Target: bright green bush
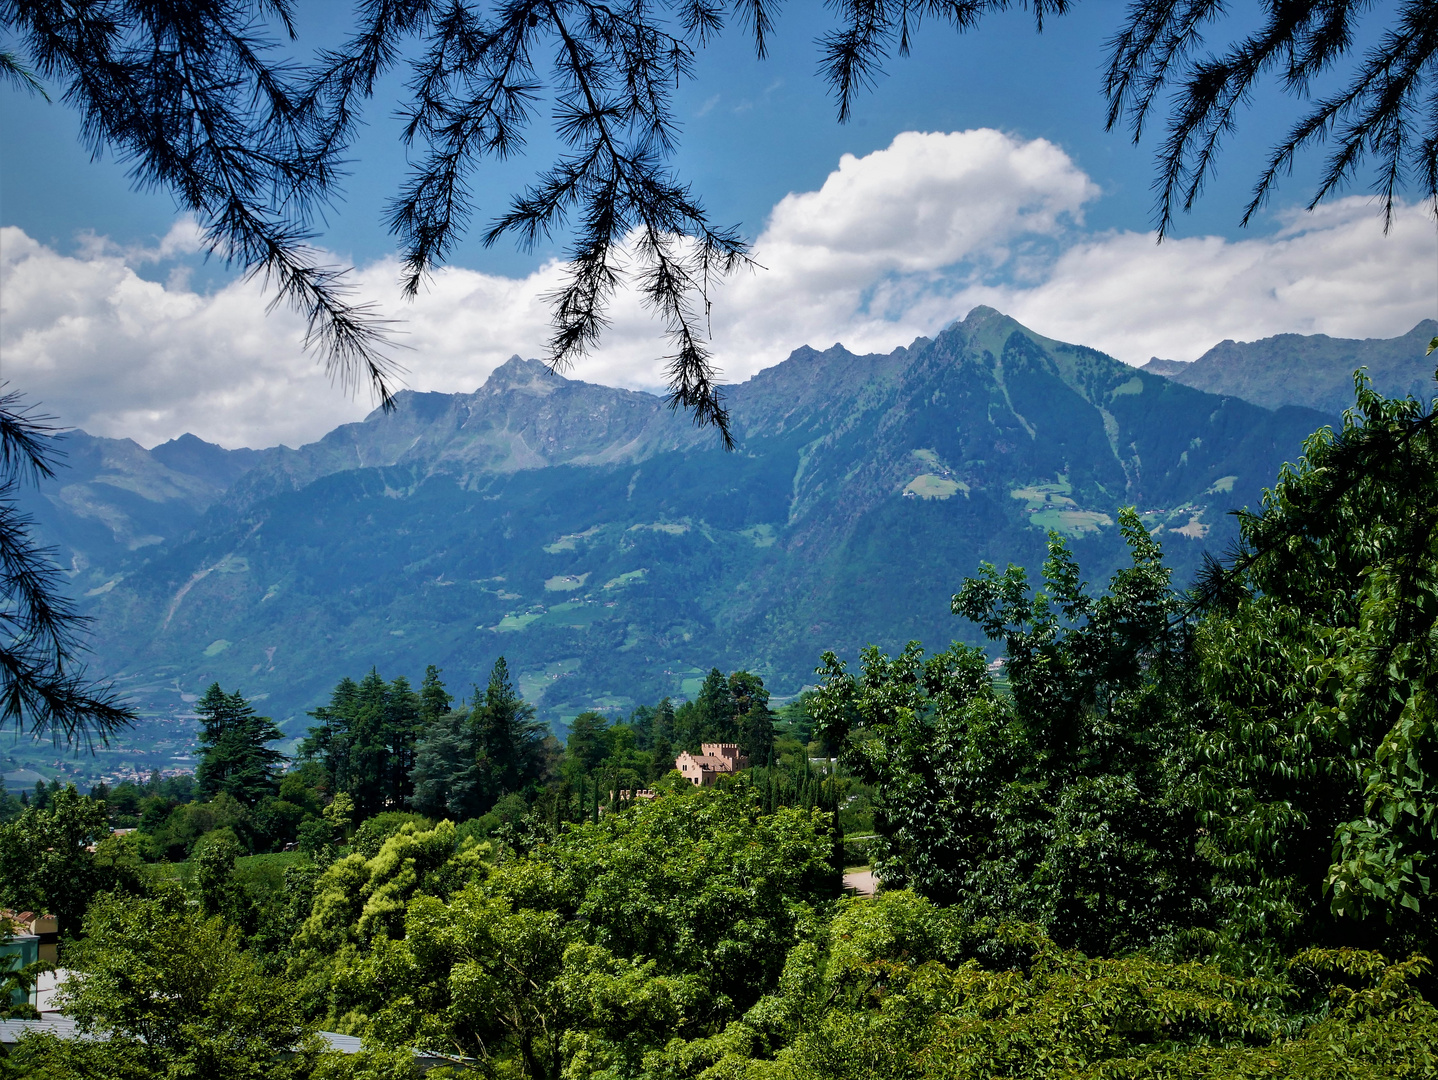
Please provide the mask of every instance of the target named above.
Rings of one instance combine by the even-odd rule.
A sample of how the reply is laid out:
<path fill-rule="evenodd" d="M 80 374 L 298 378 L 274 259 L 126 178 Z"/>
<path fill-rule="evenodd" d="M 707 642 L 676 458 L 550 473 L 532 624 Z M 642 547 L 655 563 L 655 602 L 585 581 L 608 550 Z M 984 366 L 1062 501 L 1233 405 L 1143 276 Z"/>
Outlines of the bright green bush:
<path fill-rule="evenodd" d="M 1143 956 L 1096 960 L 1060 948 L 1039 932 L 1021 925 L 975 926 L 907 891 L 845 901 L 820 938 L 793 949 L 778 989 L 717 1036 L 671 1045 L 646 1057 L 646 1072 L 657 1080 L 748 1078 L 756 1080 L 1080 1080 L 1114 1077 L 1175 1080 L 1200 1077 L 1328 1078 L 1430 1077 L 1438 1074 L 1438 1013 L 1419 992 L 1428 964 L 1417 957 L 1395 964 L 1371 952 L 1314 949 L 1300 954 L 1278 973 L 1263 978 L 1234 976 L 1213 963 L 1163 963 Z"/>

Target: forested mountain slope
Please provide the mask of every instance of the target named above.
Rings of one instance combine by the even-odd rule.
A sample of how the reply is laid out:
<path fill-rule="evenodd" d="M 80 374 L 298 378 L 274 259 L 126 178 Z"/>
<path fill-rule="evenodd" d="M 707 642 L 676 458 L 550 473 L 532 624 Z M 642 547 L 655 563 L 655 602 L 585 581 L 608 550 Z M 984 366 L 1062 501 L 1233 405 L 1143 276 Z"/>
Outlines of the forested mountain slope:
<path fill-rule="evenodd" d="M 38 509 L 92 615 L 95 668 L 117 675 L 150 715 L 173 715 L 212 679 L 256 699 L 294 734 L 337 679 L 376 667 L 388 677 L 440 664 L 451 686 L 465 687 L 503 653 L 542 715 L 555 721 L 593 704 L 615 708 L 693 689 L 710 665 L 756 670 L 779 695 L 810 682 L 820 651 L 976 636 L 948 611 L 949 594 L 983 560 L 1039 566 L 1047 529 L 1068 533 L 1087 574 L 1105 575 L 1122 555 L 1114 524 L 1119 506 L 1137 505 L 1183 577 L 1230 532 L 1227 510 L 1250 504 L 1326 416 L 1296 407 L 1271 411 L 1130 368 L 1091 349 L 1051 341 L 984 307 L 939 334 L 883 357 L 804 349 L 728 393 L 740 449 L 730 454 L 655 396 L 567 380 L 515 357 L 473 394 L 401 394 L 396 411 L 342 427 L 309 447 L 264 450 L 225 488 L 170 468 L 148 511 L 175 519 L 146 545 L 124 544 L 99 507 L 91 518 L 57 515 L 53 497 Z"/>
<path fill-rule="evenodd" d="M 55 438 L 61 467 L 53 478 L 45 479 L 27 496 L 26 509 L 41 521 L 44 538 L 58 549 L 59 559 L 78 581 L 90 581 L 97 575 L 132 562 L 132 554 L 154 546 L 176 542 L 196 526 L 206 509 L 219 500 L 241 475 L 264 457 L 264 452 L 248 449 L 228 450 L 187 435 L 147 450 L 132 440 L 95 437 L 81 431 L 69 431 Z"/>

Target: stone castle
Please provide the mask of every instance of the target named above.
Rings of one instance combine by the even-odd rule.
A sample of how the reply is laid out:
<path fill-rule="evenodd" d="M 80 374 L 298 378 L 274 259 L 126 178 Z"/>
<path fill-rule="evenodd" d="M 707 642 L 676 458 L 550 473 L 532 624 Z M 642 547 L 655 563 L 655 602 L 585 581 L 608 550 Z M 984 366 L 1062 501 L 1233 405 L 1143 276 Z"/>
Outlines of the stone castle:
<path fill-rule="evenodd" d="M 732 743 L 704 743 L 698 756 L 685 751 L 676 758 L 675 767 L 684 777 L 696 786 L 712 786 L 719 776 L 733 774 L 749 765 L 749 759 L 740 753 L 740 745 Z"/>

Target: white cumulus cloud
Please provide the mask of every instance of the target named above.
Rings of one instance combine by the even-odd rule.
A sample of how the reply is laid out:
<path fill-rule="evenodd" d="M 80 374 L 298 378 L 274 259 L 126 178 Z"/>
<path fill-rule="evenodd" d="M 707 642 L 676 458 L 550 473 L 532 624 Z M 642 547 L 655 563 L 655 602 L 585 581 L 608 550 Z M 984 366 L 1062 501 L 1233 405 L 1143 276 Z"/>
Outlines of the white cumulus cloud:
<path fill-rule="evenodd" d="M 167 285 L 142 279 L 131 266 L 146 260 L 95 240 L 82 245 L 79 255 L 62 256 L 12 227 L 0 230 L 0 376 L 65 423 L 102 435 L 131 437 L 148 446 L 189 430 L 228 446 L 304 441 L 365 411 L 334 390 L 320 369 L 303 354 L 301 321 L 284 311 L 265 316 L 266 299 L 254 283 L 237 282 L 206 296 L 195 292 L 173 276 Z"/>
<path fill-rule="evenodd" d="M 1058 145 L 986 129 L 948 134 L 907 132 L 866 157 L 844 156 L 819 190 L 789 194 L 775 206 L 754 247 L 761 269 L 742 273 L 713 290 L 714 354 L 729 380 L 743 379 L 807 343 L 821 349 L 838 341 L 856 351 L 883 351 L 935 332 L 979 302 L 993 305 L 1048 336 L 1094 346 L 1133 364 L 1155 355 L 1190 360 L 1224 338 L 1246 340 L 1281 332 L 1391 337 L 1435 312 L 1434 228 L 1430 213 L 1405 206 L 1387 236 L 1368 200 L 1339 200 L 1312 214 L 1286 213 L 1276 233 L 1234 241 L 1212 236 L 1155 243 L 1149 232 L 1087 232 L 1082 211 L 1102 193 Z M 196 226 L 183 220 L 154 247 L 122 251 L 101 237 L 83 237 L 74 254 L 61 254 L 13 228 L 0 229 L 0 376 L 70 424 L 149 445 L 188 431 L 225 445 L 299 444 L 366 413 L 370 402 L 346 397 L 303 350 L 301 320 L 280 309 L 266 316 L 267 298 L 254 283 L 236 282 L 203 294 L 190 288 L 182 257 L 200 248 Z M 548 295 L 562 283 L 564 267 L 552 262 L 519 279 L 453 266 L 437 273 L 414 303 L 397 300 L 398 263 L 384 259 L 357 272 L 359 291 L 397 321 L 408 385 L 420 390 L 473 391 L 507 356 L 542 356 L 549 331 Z M 593 381 L 652 389 L 662 385 L 663 337 L 632 295 L 619 296 L 603 347 L 568 374 Z M 135 267 L 173 265 L 164 284 L 144 279 Z"/>
<path fill-rule="evenodd" d="M 1353 338 L 1397 336 L 1438 313 L 1433 215 L 1423 206 L 1404 206 L 1386 236 L 1370 199 L 1355 197 L 1332 202 L 1311 213 L 1284 213 L 1282 228 L 1273 236 L 1235 241 L 1206 237 L 1155 242 L 1152 234 L 1127 232 L 1087 239 L 1062 252 L 1042 282 L 1027 288 L 981 288 L 968 291 L 962 299 L 992 304 L 1051 337 L 1096 347 L 1130 363 L 1141 364 L 1152 356 L 1191 361 L 1223 339 L 1250 340 L 1282 333 L 1321 334 Z"/>
<path fill-rule="evenodd" d="M 729 375 L 745 377 L 802 344 L 825 345 L 839 339 L 855 350 L 891 349 L 964 313 L 954 305 L 962 287 L 1006 267 L 1017 270 L 1036 257 L 1046 262 L 1057 244 L 1077 237 L 1084 205 L 1099 196 L 1099 190 L 1059 147 L 1043 139 L 1025 142 L 992 129 L 948 134 L 905 132 L 888 147 L 861 158 L 846 154 L 818 191 L 788 195 L 776 206 L 755 245 L 756 258 L 767 269 L 741 276 L 717 292 L 715 324 L 716 348 Z"/>

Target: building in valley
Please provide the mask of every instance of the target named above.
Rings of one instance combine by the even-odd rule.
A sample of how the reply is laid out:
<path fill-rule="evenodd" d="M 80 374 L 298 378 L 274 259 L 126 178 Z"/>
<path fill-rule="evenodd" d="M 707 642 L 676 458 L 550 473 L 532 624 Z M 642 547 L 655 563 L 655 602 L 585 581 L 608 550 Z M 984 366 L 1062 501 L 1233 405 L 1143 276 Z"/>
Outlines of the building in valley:
<path fill-rule="evenodd" d="M 676 758 L 675 767 L 684 777 L 696 786 L 712 786 L 720 775 L 731 775 L 748 766 L 749 759 L 740 753 L 740 745 L 731 743 L 703 743 L 700 755 L 694 755 L 684 751 Z"/>

